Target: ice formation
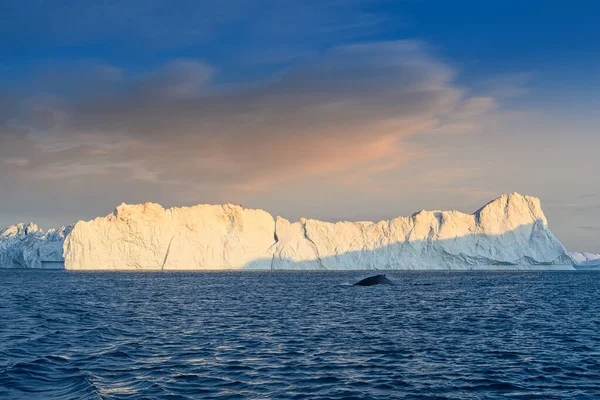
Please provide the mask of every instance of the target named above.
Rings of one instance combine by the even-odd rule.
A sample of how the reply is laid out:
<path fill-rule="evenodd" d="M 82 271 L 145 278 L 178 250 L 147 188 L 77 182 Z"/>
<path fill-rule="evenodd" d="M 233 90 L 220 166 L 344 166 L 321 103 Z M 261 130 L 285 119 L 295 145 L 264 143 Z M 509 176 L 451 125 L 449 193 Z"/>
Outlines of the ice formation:
<path fill-rule="evenodd" d="M 278 241 L 274 249 L 273 266 L 278 269 L 465 269 L 476 267 L 495 266 L 572 265 L 571 260 L 564 247 L 549 230 L 538 198 L 514 194 L 501 196 L 470 215 L 455 211 L 421 211 L 409 217 L 399 217 L 388 221 L 374 222 L 346 222 L 332 223 L 303 219 L 293 224 L 282 218 L 277 219 L 276 230 Z"/>
<path fill-rule="evenodd" d="M 570 255 L 574 261 L 575 268 L 580 269 L 600 269 L 600 254 L 596 254 L 583 252 L 571 252 Z"/>
<path fill-rule="evenodd" d="M 472 214 L 450 211 L 421 211 L 410 216 L 377 222 L 344 222 L 332 223 L 303 218 L 294 223 L 280 217 L 274 219 L 268 212 L 231 205 L 202 205 L 166 209 L 155 203 L 132 205 L 123 204 L 107 216 L 55 230 L 44 232 L 34 224 L 9 226 L 0 233 L 0 268 L 38 268 L 63 267 L 74 270 L 176 270 L 227 269 L 307 269 L 311 270 L 386 269 L 550 268 L 590 262 L 570 255 L 550 231 L 538 199 L 514 193 L 497 198 Z"/>
<path fill-rule="evenodd" d="M 63 244 L 65 237 L 71 230 L 71 226 L 64 226 L 56 230 L 50 230 L 46 233 L 36 225 L 32 223 L 26 224 L 20 223 L 20 224 L 8 226 L 0 232 L 0 268 L 64 268 L 63 249 Z"/>
<path fill-rule="evenodd" d="M 585 252 L 570 252 L 569 254 L 576 263 L 591 261 L 595 260 L 600 259 L 600 254 L 597 254 Z"/>
<path fill-rule="evenodd" d="M 120 269 L 131 270 L 240 269 L 252 262 L 259 268 L 266 269 L 270 267 L 269 247 L 274 244 L 274 218 L 266 211 L 246 209 L 233 205 L 201 205 L 166 209 L 153 202 L 136 205 L 122 204 L 110 215 L 87 222 L 79 221 L 64 243 L 65 264 L 67 269 Z"/>
<path fill-rule="evenodd" d="M 210 269 L 312 269 L 336 270 L 355 269 L 463 269 L 493 267 L 514 268 L 533 266 L 572 265 L 572 260 L 561 243 L 550 232 L 538 198 L 514 194 L 501 196 L 472 214 L 450 211 L 421 211 L 410 216 L 377 222 L 345 222 L 331 223 L 305 219 L 292 223 L 280 217 L 275 219 L 266 211 L 247 209 L 232 205 L 205 205 L 166 209 L 157 204 L 121 205 L 112 214 L 87 222 L 79 221 L 63 243 L 66 269 L 191 270 Z"/>

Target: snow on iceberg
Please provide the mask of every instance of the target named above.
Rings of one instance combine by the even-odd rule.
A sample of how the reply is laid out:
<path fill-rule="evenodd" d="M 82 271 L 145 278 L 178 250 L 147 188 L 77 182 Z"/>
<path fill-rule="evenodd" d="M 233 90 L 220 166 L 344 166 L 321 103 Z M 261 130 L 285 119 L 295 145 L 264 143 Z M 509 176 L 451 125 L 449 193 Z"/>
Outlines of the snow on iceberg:
<path fill-rule="evenodd" d="M 160 270 L 241 269 L 462 269 L 494 267 L 507 268 L 523 268 L 534 266 L 572 265 L 572 260 L 563 246 L 549 230 L 538 198 L 513 194 L 501 196 L 472 214 L 450 211 L 421 211 L 409 217 L 399 217 L 388 221 L 372 222 L 345 222 L 331 223 L 305 219 L 292 223 L 280 217 L 275 219 L 266 211 L 247 209 L 232 205 L 204 205 L 166 209 L 157 204 L 121 205 L 112 214 L 87 222 L 79 221 L 65 240 L 63 249 L 66 269 L 121 269 Z"/>

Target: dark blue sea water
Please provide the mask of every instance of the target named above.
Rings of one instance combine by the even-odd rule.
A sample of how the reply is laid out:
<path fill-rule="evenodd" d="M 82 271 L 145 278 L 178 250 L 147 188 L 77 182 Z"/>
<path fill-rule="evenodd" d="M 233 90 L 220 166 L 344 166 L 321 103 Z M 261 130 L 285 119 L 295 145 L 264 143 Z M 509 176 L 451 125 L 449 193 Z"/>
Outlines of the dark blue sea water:
<path fill-rule="evenodd" d="M 370 274 L 362 272 L 108 273 L 78 273 L 63 271 L 0 271 L 0 399 L 59 399 L 320 398 L 507 398 L 600 398 L 600 274 L 591 272 L 453 272 L 387 273 L 398 285 L 391 287 L 354 287 L 346 285 Z"/>

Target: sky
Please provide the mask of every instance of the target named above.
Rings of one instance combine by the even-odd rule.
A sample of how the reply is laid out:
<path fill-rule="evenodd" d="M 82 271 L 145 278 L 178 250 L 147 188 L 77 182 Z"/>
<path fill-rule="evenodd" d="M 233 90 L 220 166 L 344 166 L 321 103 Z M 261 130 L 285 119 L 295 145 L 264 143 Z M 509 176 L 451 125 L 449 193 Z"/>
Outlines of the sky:
<path fill-rule="evenodd" d="M 589 1 L 563 1 L 277 0 L 111 0 L 92 2 L 69 0 L 5 0 L 0 3 L 0 225 L 31 221 L 48 228 L 108 214 L 120 203 L 158 202 L 164 206 L 229 203 L 262 209 L 295 221 L 300 216 L 330 221 L 387 219 L 425 209 L 455 209 L 469 213 L 501 194 L 515 192 L 540 197 L 552 231 L 569 250 L 600 252 L 600 180 L 598 157 L 600 146 L 600 3 Z"/>

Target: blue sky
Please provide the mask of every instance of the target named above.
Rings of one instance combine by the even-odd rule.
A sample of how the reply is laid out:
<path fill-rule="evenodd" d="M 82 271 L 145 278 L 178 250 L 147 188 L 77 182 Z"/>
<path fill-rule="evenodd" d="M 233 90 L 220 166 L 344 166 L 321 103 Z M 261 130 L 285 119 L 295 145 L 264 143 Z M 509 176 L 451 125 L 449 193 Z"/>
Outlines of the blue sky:
<path fill-rule="evenodd" d="M 265 209 L 292 219 L 303 216 L 325 219 L 377 219 L 412 213 L 421 208 L 453 208 L 471 212 L 498 194 L 515 191 L 541 197 L 553 231 L 572 250 L 600 251 L 600 180 L 595 172 L 599 140 L 600 74 L 600 4 L 589 1 L 512 1 L 256 0 L 187 1 L 137 0 L 95 2 L 7 0 L 0 5 L 0 176 L 1 225 L 32 219 L 48 227 L 107 213 L 121 202 L 157 201 L 165 205 L 229 202 Z"/>
<path fill-rule="evenodd" d="M 569 73 L 590 74 L 589 64 L 600 60 L 597 50 L 599 29 L 597 22 L 600 4 L 590 1 L 505 1 L 501 2 L 459 1 L 455 2 L 410 0 L 402 1 L 371 0 L 311 1 L 252 1 L 236 0 L 214 1 L 179 1 L 175 4 L 165 1 L 108 1 L 93 5 L 75 1 L 30 1 L 3 1 L 2 10 L 2 61 L 8 68 L 8 77 L 49 62 L 69 62 L 85 59 L 100 59 L 126 68 L 143 69 L 175 57 L 200 58 L 210 63 L 223 66 L 228 78 L 247 78 L 236 73 L 236 66 L 258 64 L 252 68 L 257 74 L 270 72 L 271 68 L 303 59 L 337 45 L 369 41 L 384 41 L 408 38 L 417 38 L 431 44 L 447 57 L 473 75 L 526 69 L 547 71 L 550 77 L 564 77 Z"/>

